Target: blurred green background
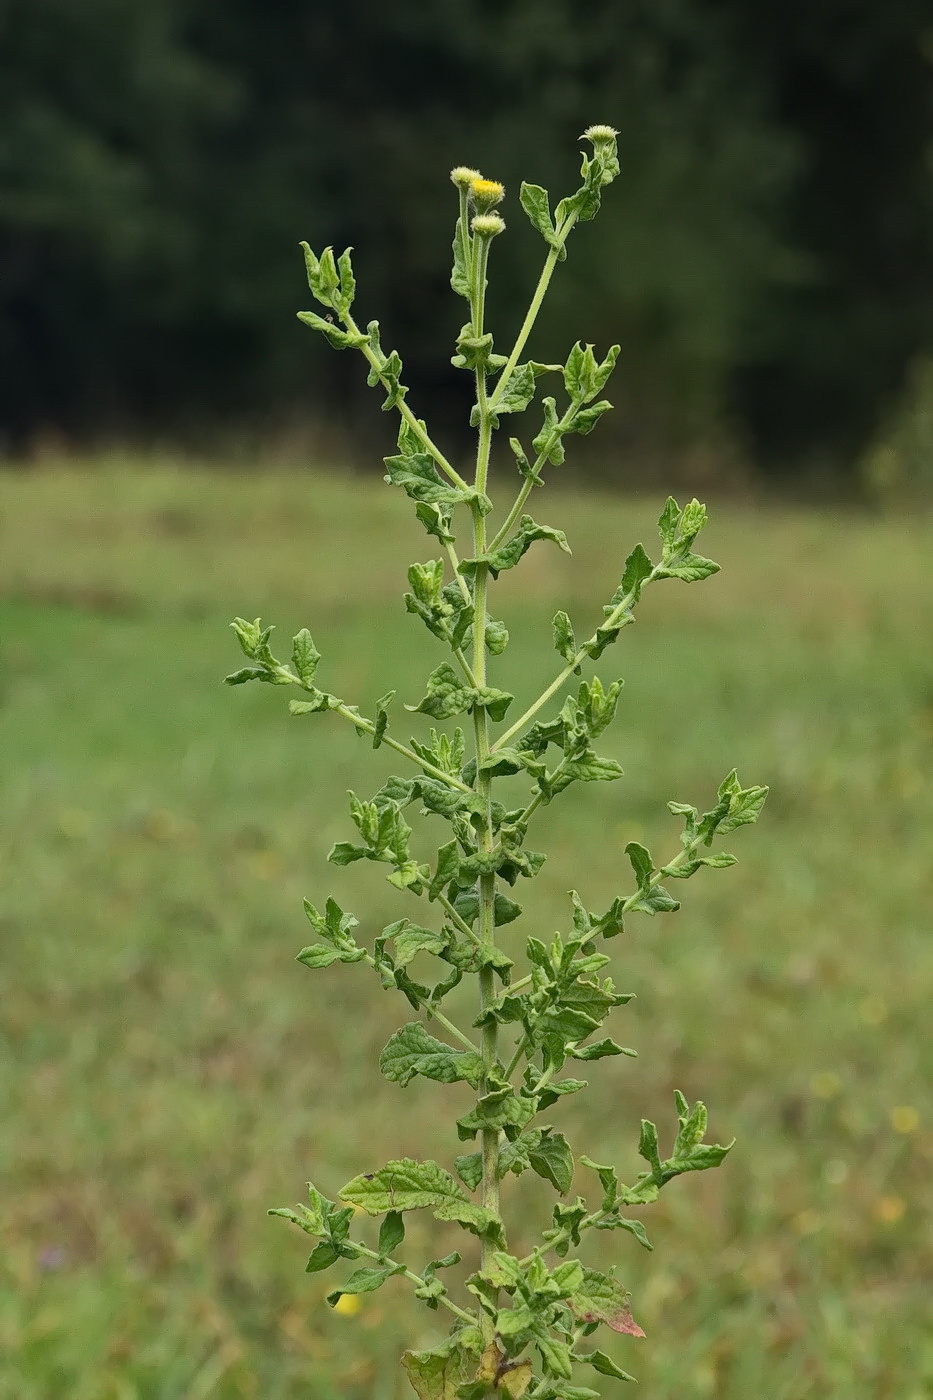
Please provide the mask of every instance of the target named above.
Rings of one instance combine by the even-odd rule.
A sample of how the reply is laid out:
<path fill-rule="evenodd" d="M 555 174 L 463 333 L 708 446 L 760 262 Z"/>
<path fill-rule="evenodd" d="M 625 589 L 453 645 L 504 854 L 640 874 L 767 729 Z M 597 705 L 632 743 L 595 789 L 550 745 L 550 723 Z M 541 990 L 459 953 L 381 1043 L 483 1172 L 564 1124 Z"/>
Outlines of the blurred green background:
<path fill-rule="evenodd" d="M 596 223 L 577 229 L 531 351 L 561 360 L 575 338 L 623 345 L 608 417 L 558 471 L 536 514 L 569 532 L 572 561 L 541 544 L 497 588 L 513 639 L 495 678 L 525 700 L 551 675 L 550 616 L 563 606 L 585 627 L 637 538 L 649 546 L 666 489 L 712 496 L 708 549 L 724 571 L 702 586 L 658 588 L 598 670 L 627 678 L 612 747 L 626 781 L 568 793 L 539 817 L 548 863 L 529 892 L 526 926 L 546 935 L 566 924 L 568 886 L 599 908 L 626 884 L 624 844 L 676 845 L 667 798 L 707 804 L 728 769 L 773 788 L 761 825 L 738 833 L 736 870 L 698 873 L 677 916 L 633 920 L 613 948 L 615 981 L 638 995 L 614 1025 L 641 1058 L 594 1065 L 591 1094 L 551 1113 L 582 1149 L 634 1173 L 639 1117 L 671 1125 L 673 1087 L 709 1102 L 714 1138 L 739 1141 L 724 1169 L 675 1183 L 646 1218 L 656 1253 L 612 1243 L 648 1340 L 618 1339 L 617 1357 L 655 1400 L 929 1400 L 933 1395 L 930 991 L 933 542 L 933 29 L 927 0 L 790 0 L 777 8 L 734 0 L 461 0 L 455 5 L 359 0 L 0 0 L 0 1226 L 0 1400 L 402 1400 L 398 1351 L 438 1335 L 393 1282 L 354 1312 L 331 1313 L 299 1237 L 264 1211 L 297 1200 L 309 1175 L 326 1191 L 395 1154 L 453 1156 L 460 1088 L 383 1083 L 375 1058 L 406 1010 L 353 967 L 313 974 L 291 960 L 308 937 L 300 900 L 333 894 L 373 932 L 400 913 L 396 896 L 372 871 L 326 866 L 329 845 L 348 836 L 345 789 L 375 789 L 392 766 L 332 716 L 289 719 L 279 693 L 219 686 L 239 656 L 226 623 L 237 613 L 315 632 L 324 685 L 367 707 L 391 686 L 413 702 L 438 653 L 401 604 L 405 565 L 430 553 L 405 501 L 377 480 L 395 436 L 352 357 L 332 354 L 293 317 L 310 300 L 296 243 L 354 245 L 362 311 L 402 353 L 412 400 L 458 460 L 467 443 L 468 385 L 448 364 L 463 311 L 448 289 L 452 164 L 474 164 L 506 184 L 508 236 L 496 242 L 490 308 L 501 349 L 519 322 L 542 252 L 515 199 L 522 177 L 563 193 L 575 186 L 578 132 L 594 120 L 619 127 L 622 170 Z M 509 1188 L 530 1241 L 549 1194 L 524 1178 Z M 413 1254 L 457 1241 L 418 1225 L 408 1231 Z M 493 495 L 510 500 L 512 466 L 495 458 Z"/>
<path fill-rule="evenodd" d="M 578 134 L 593 121 L 618 127 L 623 172 L 597 222 L 577 230 L 536 341 L 539 358 L 564 357 L 568 334 L 625 347 L 615 416 L 586 465 L 606 481 L 727 481 L 752 474 L 773 483 L 858 487 L 875 444 L 910 407 L 912 376 L 922 374 L 933 344 L 933 20 L 926 0 L 787 0 L 779 6 L 728 0 L 458 0 L 458 4 L 367 0 L 1 0 L 0 30 L 0 449 L 15 457 L 73 439 L 214 442 L 243 455 L 274 433 L 292 441 L 337 439 L 342 452 L 366 457 L 384 425 L 360 378 L 293 319 L 308 300 L 297 242 L 355 246 L 362 322 L 375 315 L 406 362 L 407 381 L 451 435 L 466 432 L 468 385 L 448 365 L 462 312 L 446 286 L 454 195 L 445 175 L 454 164 L 474 165 L 506 185 L 509 237 L 497 244 L 492 306 L 503 341 L 522 314 L 542 251 L 515 198 L 521 178 L 562 194 L 575 187 Z M 891 486 L 892 461 L 874 456 L 871 483 Z"/>
<path fill-rule="evenodd" d="M 281 692 L 220 687 L 239 654 L 226 622 L 236 613 L 276 620 L 286 637 L 308 622 L 323 654 L 320 682 L 368 708 L 390 685 L 414 702 L 437 645 L 401 605 L 404 563 L 424 555 L 424 538 L 401 493 L 331 474 L 237 474 L 117 460 L 46 468 L 5 479 L 0 533 L 2 632 L 0 864 L 4 1283 L 0 1297 L 0 1395 L 5 1400 L 365 1400 L 406 1394 L 395 1361 L 402 1344 L 439 1335 L 394 1281 L 350 1316 L 326 1308 L 327 1276 L 305 1276 L 303 1238 L 264 1209 L 297 1201 L 309 1175 L 327 1192 L 394 1155 L 453 1157 L 461 1088 L 383 1083 L 375 1058 L 408 1009 L 354 966 L 312 973 L 291 960 L 308 938 L 300 900 L 335 895 L 371 935 L 403 910 L 377 870 L 326 866 L 329 845 L 350 835 L 345 789 L 374 790 L 393 767 L 334 716 L 288 717 Z M 706 804 L 728 768 L 773 787 L 761 824 L 736 834 L 737 868 L 699 873 L 683 890 L 684 910 L 651 920 L 636 915 L 613 947 L 615 981 L 638 998 L 613 1016 L 617 1036 L 641 1056 L 593 1065 L 590 1092 L 551 1111 L 581 1150 L 634 1174 L 639 1116 L 671 1125 L 673 1087 L 709 1102 L 713 1138 L 739 1142 L 724 1168 L 674 1183 L 645 1216 L 656 1252 L 612 1236 L 603 1246 L 631 1287 L 647 1340 L 617 1339 L 616 1354 L 649 1396 L 726 1400 L 926 1400 L 933 1392 L 930 1297 L 933 1118 L 929 1024 L 933 695 L 930 519 L 787 507 L 766 512 L 720 503 L 705 543 L 724 571 L 702 585 L 659 585 L 598 670 L 627 680 L 609 749 L 626 767 L 624 783 L 572 789 L 542 814 L 534 842 L 551 856 L 529 891 L 527 929 L 566 928 L 570 885 L 598 909 L 625 885 L 625 842 L 677 849 L 667 798 Z M 549 617 L 561 605 L 585 628 L 636 538 L 651 544 L 659 500 L 563 495 L 555 486 L 537 513 L 567 526 L 573 560 L 542 544 L 496 587 L 514 639 L 495 671 L 522 701 L 553 673 Z M 547 1211 L 548 1187 L 510 1186 L 520 1250 Z M 454 1247 L 454 1238 L 421 1224 L 409 1233 L 412 1255 Z"/>

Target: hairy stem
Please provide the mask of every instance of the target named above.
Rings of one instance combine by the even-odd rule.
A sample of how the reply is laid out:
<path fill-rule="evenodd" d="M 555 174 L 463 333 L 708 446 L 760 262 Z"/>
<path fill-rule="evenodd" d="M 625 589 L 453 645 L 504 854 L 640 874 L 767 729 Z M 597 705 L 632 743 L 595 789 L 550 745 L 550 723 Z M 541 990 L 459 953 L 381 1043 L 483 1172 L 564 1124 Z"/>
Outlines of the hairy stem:
<path fill-rule="evenodd" d="M 483 707 L 475 706 L 473 711 L 478 793 L 481 801 L 482 823 L 479 834 L 480 850 L 487 853 L 493 849 L 491 802 L 491 776 L 481 768 L 490 750 L 488 713 Z M 476 570 L 473 595 L 473 670 L 477 686 L 486 685 L 486 643 L 488 567 L 481 563 Z M 482 1206 L 499 1214 L 499 1129 L 481 1129 L 482 1180 Z M 476 390 L 479 419 L 475 489 L 485 494 L 491 443 L 491 420 L 486 391 L 485 370 L 476 369 Z M 474 334 L 483 335 L 486 270 L 490 240 L 476 237 L 471 284 L 471 303 Z M 482 947 L 490 950 L 494 942 L 495 873 L 481 875 L 479 882 L 479 934 Z M 480 1093 L 488 1091 L 488 1079 L 497 1064 L 497 1023 L 491 1019 L 481 1030 L 481 1049 L 484 1070 Z M 478 971 L 480 1011 L 485 1013 L 495 994 L 493 967 L 486 965 Z M 474 555 L 480 559 L 486 552 L 486 520 L 477 504 L 472 505 Z M 486 1344 L 494 1338 L 494 1321 L 484 1313 L 480 1322 Z M 488 1269 L 494 1248 L 485 1236 L 481 1248 L 481 1268 Z"/>
<path fill-rule="evenodd" d="M 580 646 L 574 656 L 552 682 L 509 729 L 497 739 L 489 752 L 495 752 L 525 727 L 528 723 L 560 688 L 589 654 L 589 649 L 596 640 L 596 633 Z M 635 598 L 635 591 L 631 589 L 613 609 L 600 626 L 604 629 L 611 629 L 619 625 L 626 612 L 631 608 Z M 656 577 L 657 569 L 642 582 L 642 589 Z"/>
<path fill-rule="evenodd" d="M 438 466 L 453 483 L 464 490 L 469 489 L 468 484 L 455 469 L 402 398 L 397 405 L 400 415 L 419 440 Z M 369 365 L 379 374 L 381 384 L 388 389 L 389 385 L 381 376 L 382 363 L 368 342 L 360 348 Z M 354 334 L 364 334 L 348 310 L 341 318 L 347 330 Z"/>
<path fill-rule="evenodd" d="M 383 734 L 381 741 L 414 763 L 428 775 L 437 779 L 452 787 L 467 793 L 472 792 L 471 788 L 453 775 L 447 773 L 421 758 L 412 750 L 395 740 L 387 734 Z M 348 719 L 358 728 L 369 734 L 373 734 L 377 731 L 373 722 L 354 712 L 352 708 L 342 703 L 334 707 L 334 712 Z"/>
<path fill-rule="evenodd" d="M 527 313 L 507 362 L 503 368 L 489 401 L 489 410 L 493 412 L 503 395 L 533 328 L 562 248 L 578 216 L 574 213 L 567 217 L 557 232 L 557 242 L 549 251 Z"/>
<path fill-rule="evenodd" d="M 391 1268 L 400 1268 L 399 1262 L 386 1255 L 382 1255 L 357 1241 L 351 1241 L 352 1245 L 361 1255 L 376 1261 Z M 445 1294 L 440 1294 L 436 1300 L 457 1317 L 471 1325 L 475 1324 L 475 1316 L 458 1306 Z M 403 1271 L 403 1276 L 410 1281 L 418 1285 L 423 1283 L 421 1277 L 402 1265 Z"/>

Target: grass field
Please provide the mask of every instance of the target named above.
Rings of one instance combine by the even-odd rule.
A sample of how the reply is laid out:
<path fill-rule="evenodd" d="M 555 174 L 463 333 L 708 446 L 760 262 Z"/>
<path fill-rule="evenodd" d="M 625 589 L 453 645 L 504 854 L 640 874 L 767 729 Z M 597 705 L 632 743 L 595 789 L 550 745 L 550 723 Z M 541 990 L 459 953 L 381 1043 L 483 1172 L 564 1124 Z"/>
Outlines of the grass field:
<path fill-rule="evenodd" d="M 334 895 L 376 929 L 405 910 L 376 872 L 326 866 L 329 844 L 350 834 L 344 789 L 373 790 L 394 766 L 333 715 L 288 719 L 281 691 L 218 684 L 238 662 L 229 617 L 261 614 L 288 635 L 307 623 L 324 655 L 320 683 L 365 707 L 392 685 L 413 701 L 437 646 L 400 603 L 406 563 L 431 553 L 400 492 L 327 476 L 184 474 L 169 464 L 128 471 L 115 462 L 0 478 L 0 897 L 2 1066 L 0 1396 L 5 1400 L 386 1400 L 406 1394 L 394 1361 L 401 1346 L 439 1335 L 394 1280 L 352 1316 L 334 1315 L 322 1301 L 333 1275 L 305 1276 L 303 1239 L 264 1210 L 299 1199 L 310 1174 L 328 1192 L 392 1155 L 456 1155 L 451 1123 L 461 1089 L 383 1083 L 374 1058 L 407 1009 L 352 966 L 313 974 L 292 961 L 307 937 L 300 898 Z M 933 1108 L 931 1104 L 933 639 L 933 520 L 717 507 L 706 545 L 725 571 L 702 586 L 659 585 L 598 671 L 627 681 L 610 751 L 626 766 L 626 781 L 572 790 L 542 814 L 533 844 L 552 853 L 528 900 L 527 927 L 564 928 L 571 883 L 597 908 L 626 886 L 624 842 L 676 847 L 667 798 L 705 803 L 728 768 L 773 788 L 762 822 L 734 837 L 738 868 L 697 874 L 678 915 L 638 920 L 613 944 L 615 981 L 638 996 L 613 1024 L 641 1056 L 592 1066 L 592 1090 L 549 1114 L 592 1155 L 633 1173 L 640 1115 L 671 1125 L 673 1087 L 708 1101 L 714 1138 L 739 1142 L 723 1169 L 675 1182 L 646 1217 L 656 1252 L 609 1237 L 648 1339 L 620 1338 L 614 1352 L 653 1400 L 920 1400 L 933 1396 Z M 548 619 L 562 605 L 584 625 L 614 586 L 631 543 L 652 538 L 658 502 L 548 496 L 535 515 L 569 530 L 573 561 L 540 544 L 499 590 L 513 639 L 498 674 L 523 699 L 552 674 Z M 513 1188 L 530 1232 L 549 1196 L 523 1180 Z M 413 1259 L 428 1248 L 427 1224 L 409 1231 Z"/>

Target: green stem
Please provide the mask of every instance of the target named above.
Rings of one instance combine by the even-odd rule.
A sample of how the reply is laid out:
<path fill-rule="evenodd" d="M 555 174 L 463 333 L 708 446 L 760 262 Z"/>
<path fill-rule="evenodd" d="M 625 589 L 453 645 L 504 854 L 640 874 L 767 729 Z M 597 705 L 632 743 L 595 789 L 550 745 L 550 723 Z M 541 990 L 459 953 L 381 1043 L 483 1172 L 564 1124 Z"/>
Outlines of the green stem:
<path fill-rule="evenodd" d="M 562 248 L 578 216 L 574 213 L 568 216 L 557 233 L 557 242 L 549 251 L 527 313 L 510 355 L 500 375 L 489 401 L 489 410 L 493 412 L 503 395 L 533 328 Z"/>
<path fill-rule="evenodd" d="M 427 431 L 410 409 L 404 399 L 399 400 L 397 407 L 400 415 L 447 477 L 462 490 L 469 490 L 468 484 L 460 475 L 433 441 Z M 361 347 L 364 356 L 371 367 L 377 372 L 384 387 L 389 387 L 381 374 L 382 363 L 368 342 Z M 348 312 L 341 318 L 347 330 L 354 334 L 363 334 L 351 314 Z"/>
<path fill-rule="evenodd" d="M 498 548 L 504 541 L 514 525 L 535 485 L 543 484 L 536 479 L 555 444 L 559 440 L 580 403 L 575 402 L 552 431 L 545 445 L 532 466 L 529 476 L 525 479 L 507 516 L 489 546 L 490 552 Z"/>
<path fill-rule="evenodd" d="M 503 746 L 528 723 L 560 688 L 589 654 L 589 649 L 596 640 L 596 632 L 588 640 L 579 647 L 576 653 L 554 680 L 507 731 L 498 738 L 489 751 L 493 753 Z M 617 626 L 634 601 L 636 591 L 630 590 L 601 624 L 601 629 L 611 629 Z M 642 582 L 642 588 L 654 579 L 656 570 Z"/>
<path fill-rule="evenodd" d="M 420 1008 L 430 1018 L 435 1019 L 448 1030 L 451 1035 L 455 1038 L 467 1049 L 474 1053 L 479 1054 L 479 1048 L 453 1022 L 437 1009 L 433 1007 L 426 1007 L 423 1003 Z M 377 972 L 381 972 L 380 966 L 372 955 L 367 952 L 364 959 L 367 964 Z"/>
<path fill-rule="evenodd" d="M 423 1283 L 423 1279 L 412 1271 L 387 1255 L 382 1255 L 357 1241 L 350 1241 L 354 1248 L 362 1255 L 391 1268 L 400 1268 L 405 1278 L 419 1286 Z M 469 1324 L 475 1325 L 476 1319 L 474 1314 L 468 1312 L 457 1305 L 445 1294 L 441 1294 L 437 1300 L 452 1313 Z"/>
<path fill-rule="evenodd" d="M 481 946 L 479 937 L 461 916 L 450 901 L 443 893 L 439 893 L 437 899 L 447 913 L 451 920 L 458 929 L 462 933 L 477 945 Z"/>
<path fill-rule="evenodd" d="M 458 779 L 419 757 L 416 753 L 387 734 L 383 734 L 381 742 L 407 758 L 423 770 L 426 774 L 442 781 L 446 784 L 466 793 L 470 793 L 474 790 Z M 370 734 L 375 734 L 375 723 L 356 713 L 349 707 L 341 703 L 334 708 L 334 712 L 339 714 L 351 721 L 356 727 Z"/>
<path fill-rule="evenodd" d="M 490 751 L 488 714 L 484 707 L 475 706 L 473 712 L 478 791 L 482 814 L 478 845 L 484 853 L 493 850 L 490 776 L 481 768 Z M 473 596 L 473 669 L 477 687 L 486 685 L 487 566 L 479 564 L 475 575 Z M 486 494 L 492 428 L 483 367 L 476 370 L 476 394 L 479 416 L 475 487 L 477 493 Z M 499 1131 L 494 1128 L 483 1128 L 481 1134 L 482 1177 L 481 1202 L 486 1209 L 499 1214 Z M 486 271 L 490 240 L 476 237 L 471 284 L 472 325 L 476 336 L 483 335 Z M 496 875 L 492 873 L 479 877 L 479 937 L 484 950 L 493 948 Z M 488 1079 L 496 1067 L 498 1055 L 498 1025 L 492 1017 L 481 1031 L 481 1049 L 484 1071 L 480 1086 L 480 1096 L 488 1090 Z M 495 994 L 493 967 L 484 964 L 478 974 L 480 1011 L 485 1013 Z M 474 555 L 480 559 L 486 552 L 486 521 L 477 504 L 472 504 Z M 486 1345 L 494 1340 L 494 1320 L 484 1313 L 480 1322 Z M 489 1268 L 494 1246 L 483 1236 L 481 1248 L 481 1269 Z"/>

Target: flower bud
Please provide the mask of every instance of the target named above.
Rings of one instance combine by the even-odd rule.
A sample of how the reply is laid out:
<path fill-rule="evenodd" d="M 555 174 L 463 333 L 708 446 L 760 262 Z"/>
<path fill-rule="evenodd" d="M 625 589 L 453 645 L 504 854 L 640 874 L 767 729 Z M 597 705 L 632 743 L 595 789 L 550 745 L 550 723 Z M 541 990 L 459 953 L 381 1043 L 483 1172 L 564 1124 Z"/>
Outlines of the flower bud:
<path fill-rule="evenodd" d="M 491 239 L 504 231 L 506 227 L 505 221 L 496 213 L 482 213 L 474 216 L 471 222 L 471 229 L 474 234 L 481 238 Z"/>
<path fill-rule="evenodd" d="M 592 142 L 595 146 L 602 143 L 614 142 L 618 134 L 617 130 L 607 125 L 592 125 L 582 135 L 581 139 L 586 139 Z"/>
<path fill-rule="evenodd" d="M 493 208 L 503 200 L 505 192 L 504 186 L 495 181 L 479 178 L 472 181 L 469 192 L 472 203 L 479 213 L 484 213 Z"/>
<path fill-rule="evenodd" d="M 475 169 L 463 166 L 458 166 L 451 170 L 450 175 L 450 179 L 458 188 L 469 189 L 475 181 L 482 181 L 481 173 Z"/>

